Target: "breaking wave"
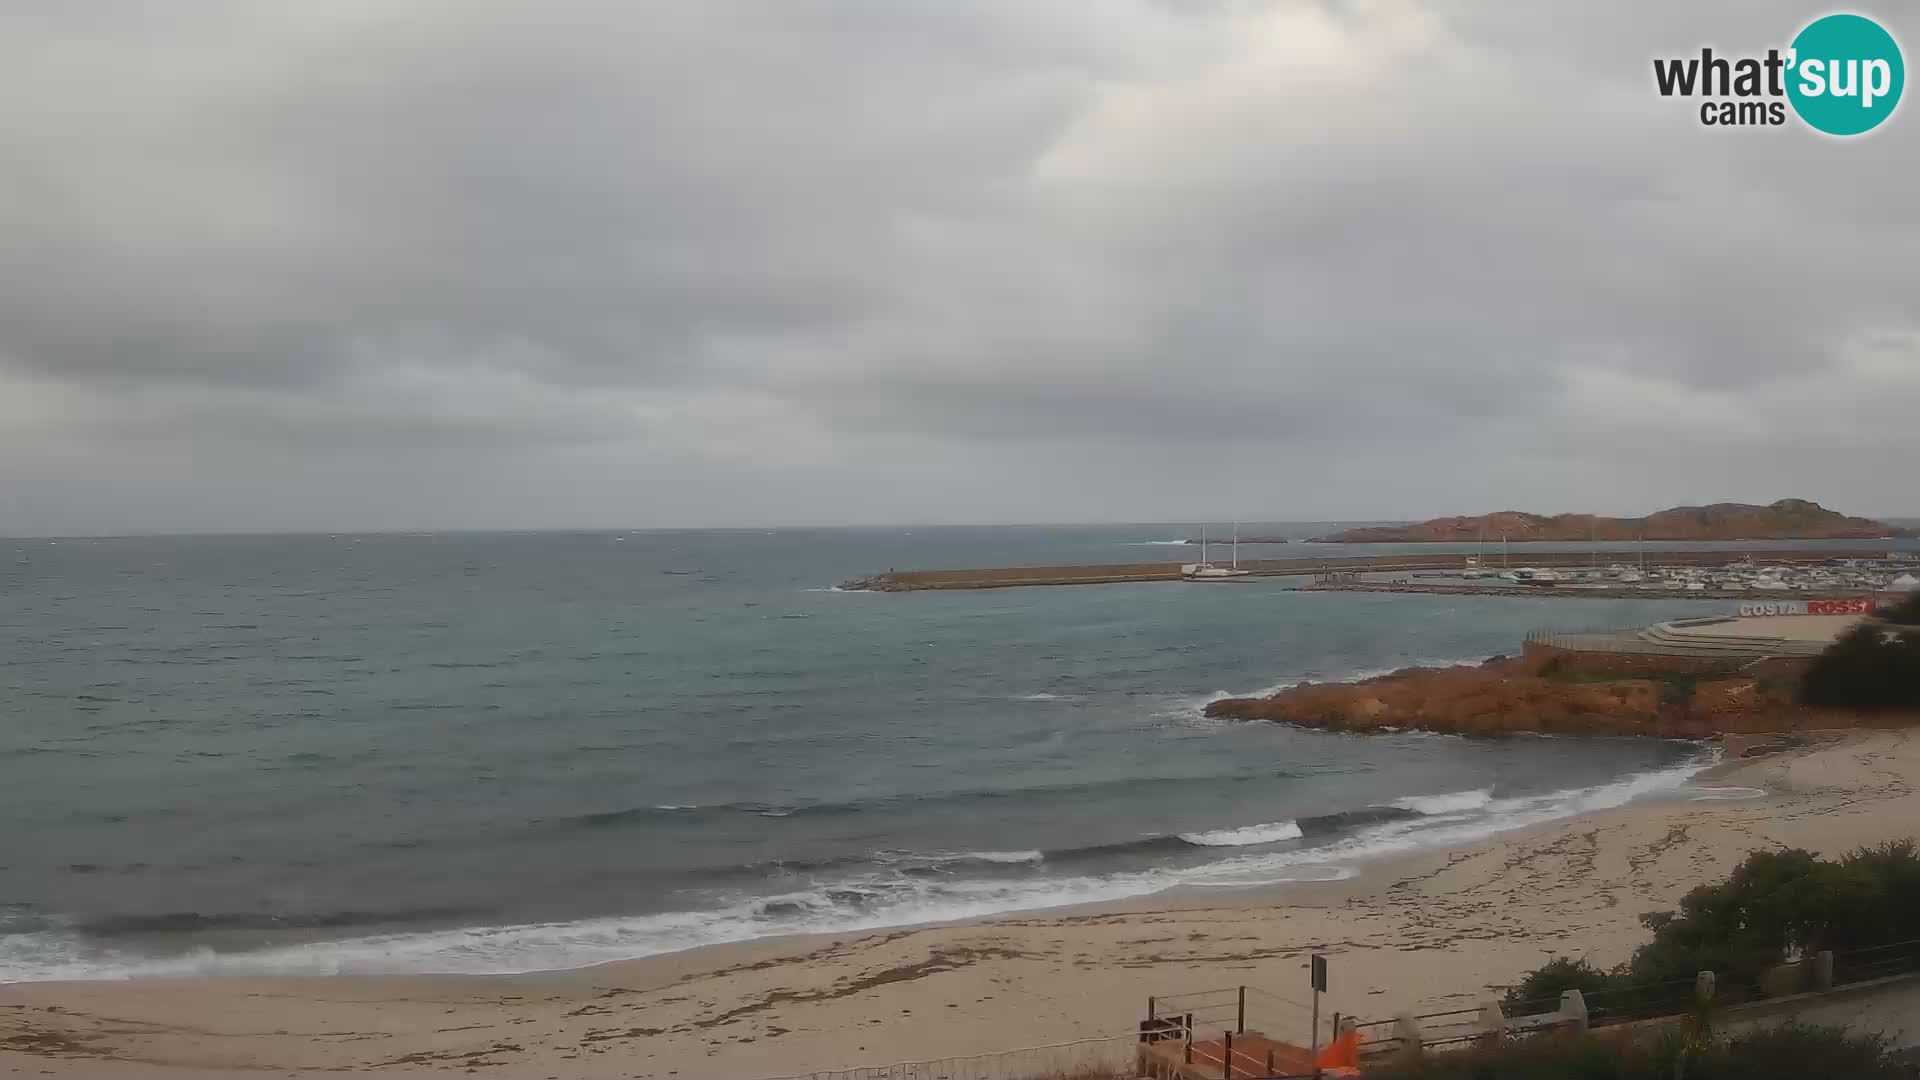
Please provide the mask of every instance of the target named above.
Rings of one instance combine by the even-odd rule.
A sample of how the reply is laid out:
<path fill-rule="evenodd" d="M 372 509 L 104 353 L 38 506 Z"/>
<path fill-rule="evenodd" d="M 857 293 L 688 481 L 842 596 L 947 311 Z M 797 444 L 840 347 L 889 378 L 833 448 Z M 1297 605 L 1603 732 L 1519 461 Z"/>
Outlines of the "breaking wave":
<path fill-rule="evenodd" d="M 1411 796 L 1396 800 L 1391 805 L 1427 815 L 1447 814 L 1480 809 L 1489 805 L 1493 801 L 1492 788 L 1424 796 Z"/>
<path fill-rule="evenodd" d="M 1205 846 L 1239 846 L 1272 843 L 1288 840 L 1300 839 L 1304 835 L 1300 825 L 1292 821 L 1251 825 L 1228 829 L 1180 834 L 1180 839 L 1190 844 Z"/>
<path fill-rule="evenodd" d="M 1713 761 L 1706 758 L 1589 787 L 1502 798 L 1480 791 L 1406 797 L 1398 806 L 1366 807 L 1334 814 L 1050 851 L 880 852 L 866 858 L 768 866 L 787 891 L 732 894 L 702 909 L 525 924 L 393 930 L 270 948 L 222 948 L 203 940 L 213 931 L 287 926 L 353 928 L 364 919 L 386 923 L 460 918 L 452 911 L 343 913 L 338 916 L 165 915 L 91 926 L 35 912 L 0 919 L 0 982 L 60 979 L 357 973 L 501 973 L 570 968 L 779 935 L 853 932 L 1124 899 L 1181 887 L 1239 887 L 1348 878 L 1367 860 L 1428 849 L 1449 848 L 1654 796 L 1686 797 L 1689 780 Z M 186 940 L 166 954 L 127 948 L 127 937 L 176 933 Z M 650 807 L 645 812 L 668 814 L 688 811 Z M 617 816 L 591 815 L 617 825 Z"/>

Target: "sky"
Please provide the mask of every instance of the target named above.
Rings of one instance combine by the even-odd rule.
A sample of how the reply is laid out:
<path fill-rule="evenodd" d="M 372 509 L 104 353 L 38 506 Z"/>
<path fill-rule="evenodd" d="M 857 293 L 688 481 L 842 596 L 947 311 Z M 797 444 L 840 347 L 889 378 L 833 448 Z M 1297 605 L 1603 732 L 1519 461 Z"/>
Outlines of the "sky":
<path fill-rule="evenodd" d="M 25 1 L 0 7 L 0 535 L 234 531 L 696 527 L 912 523 L 1401 519 L 1511 509 L 1639 514 L 1674 504 L 1807 497 L 1853 514 L 1920 515 L 1912 464 L 1920 459 L 1920 103 L 1908 102 L 1876 133 L 1842 141 L 1799 127 L 1703 128 L 1693 104 L 1656 95 L 1651 59 L 1782 46 L 1823 6 L 1773 2 L 1576 4 L 1270 0 L 338 0 L 309 4 Z M 1873 14 L 1916 54 L 1920 12 L 1885 2 Z"/>

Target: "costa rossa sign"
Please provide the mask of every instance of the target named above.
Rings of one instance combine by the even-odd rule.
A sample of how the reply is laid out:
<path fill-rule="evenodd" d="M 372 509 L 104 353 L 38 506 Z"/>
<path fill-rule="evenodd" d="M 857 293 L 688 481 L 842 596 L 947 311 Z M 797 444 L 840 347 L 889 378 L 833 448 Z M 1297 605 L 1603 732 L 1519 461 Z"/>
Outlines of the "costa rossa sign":
<path fill-rule="evenodd" d="M 1742 603 L 1739 607 L 1739 615 L 1743 617 L 1789 615 L 1863 615 L 1875 610 L 1875 600 L 1869 597 L 1825 600 L 1791 600 L 1761 601 Z"/>

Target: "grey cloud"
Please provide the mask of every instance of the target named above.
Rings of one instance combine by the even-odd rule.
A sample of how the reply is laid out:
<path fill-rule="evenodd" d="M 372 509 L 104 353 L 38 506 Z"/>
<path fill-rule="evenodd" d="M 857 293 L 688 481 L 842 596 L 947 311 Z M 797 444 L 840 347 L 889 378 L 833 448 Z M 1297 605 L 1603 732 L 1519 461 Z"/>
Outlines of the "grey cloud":
<path fill-rule="evenodd" d="M 1679 495 L 1676 469 L 1622 447 L 1654 442 L 1698 464 L 1686 491 L 1831 461 L 1816 496 L 1865 512 L 1895 512 L 1840 464 L 1920 451 L 1920 435 L 1887 419 L 1920 407 L 1920 387 L 1884 372 L 1920 358 L 1911 114 L 1871 139 L 1840 145 L 1800 131 L 1710 131 L 1651 91 L 1648 58 L 1716 45 L 1764 49 L 1807 17 L 1793 4 L 1543 6 L 1490 3 L 1036 2 L 368 3 L 60 7 L 0 13 L 0 65 L 18 90 L 0 98 L 0 395 L 0 440 L 19 499 L 6 531 L 250 526 L 249 505 L 219 498 L 240 456 L 347 485 L 426 486 L 425 500 L 369 491 L 302 514 L 303 527 L 586 523 L 605 475 L 654 475 L 653 523 L 879 520 L 936 509 L 853 497 L 936 471 L 964 498 L 941 509 L 948 519 L 1050 516 L 1042 484 L 1079 483 L 1075 513 L 1139 519 L 1240 504 L 1244 482 L 1169 498 L 1112 479 L 1076 445 L 1138 470 L 1192 444 L 1225 447 L 1252 460 L 1339 460 L 1245 517 L 1411 515 L 1479 507 L 1484 483 L 1404 485 L 1394 472 L 1437 456 L 1513 487 L 1498 503 L 1568 509 L 1567 476 L 1630 512 Z M 155 454 L 203 465 L 166 481 L 198 515 L 155 514 L 115 478 Z M 477 496 L 432 479 L 464 456 L 525 487 Z M 1017 451 L 1057 461 L 997 484 L 996 455 Z M 1796 431 L 1768 448 L 1749 437 L 1756 421 Z M 1555 462 L 1553 476 L 1512 466 L 1516 449 Z M 371 447 L 392 455 L 384 473 L 351 464 Z M 1920 42 L 1920 22 L 1899 14 L 1895 31 Z M 1862 335 L 1889 342 L 1863 367 Z M 715 497 L 717 476 L 755 498 Z"/>

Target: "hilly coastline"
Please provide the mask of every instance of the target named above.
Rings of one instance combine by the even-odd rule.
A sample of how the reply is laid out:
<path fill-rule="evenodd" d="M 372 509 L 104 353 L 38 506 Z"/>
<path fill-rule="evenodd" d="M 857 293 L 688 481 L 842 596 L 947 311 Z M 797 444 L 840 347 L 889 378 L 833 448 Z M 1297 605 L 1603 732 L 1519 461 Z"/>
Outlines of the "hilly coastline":
<path fill-rule="evenodd" d="M 1409 525 L 1361 527 L 1318 538 L 1314 542 L 1337 543 L 1379 543 L 1456 542 L 1505 539 L 1511 541 L 1632 541 L 1636 540 L 1689 541 L 1782 539 L 1868 540 L 1904 535 L 1910 531 L 1867 518 L 1844 515 L 1809 500 L 1790 498 L 1763 505 L 1732 503 L 1675 507 L 1637 518 L 1616 518 L 1585 514 L 1542 515 L 1517 511 L 1503 511 L 1477 516 L 1441 517 Z"/>

